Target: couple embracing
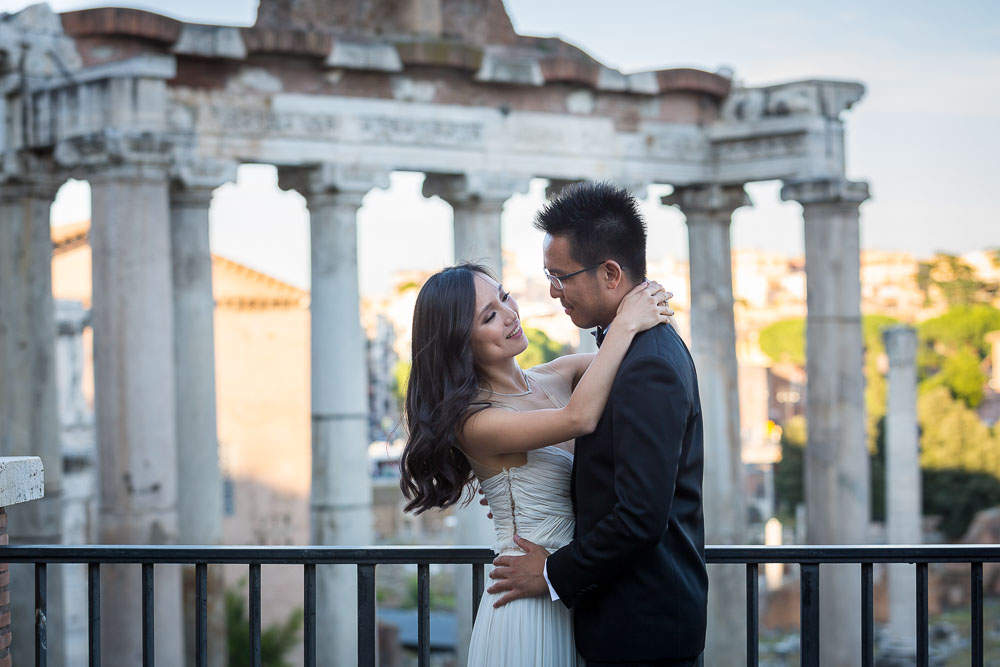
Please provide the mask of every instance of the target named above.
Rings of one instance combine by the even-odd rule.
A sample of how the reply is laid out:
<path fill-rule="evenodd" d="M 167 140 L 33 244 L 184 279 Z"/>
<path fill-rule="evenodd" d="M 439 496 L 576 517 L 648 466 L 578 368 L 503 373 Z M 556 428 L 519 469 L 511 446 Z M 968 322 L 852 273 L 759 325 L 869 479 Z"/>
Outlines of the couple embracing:
<path fill-rule="evenodd" d="M 645 278 L 646 227 L 634 198 L 620 186 L 587 182 L 568 187 L 539 213 L 534 224 L 545 233 L 543 251 L 550 292 L 578 327 L 596 329 L 599 353 L 567 355 L 523 372 L 514 360 L 527 346 L 515 299 L 482 267 L 467 264 L 446 269 L 429 278 L 417 296 L 412 333 L 412 364 L 404 411 L 409 434 L 401 465 L 401 484 L 411 512 L 458 504 L 478 482 L 493 515 L 497 538 L 492 581 L 481 602 L 469 650 L 469 666 L 659 665 L 694 666 L 704 647 L 707 594 L 702 507 L 702 419 L 695 368 L 686 347 L 669 322 L 669 292 Z"/>

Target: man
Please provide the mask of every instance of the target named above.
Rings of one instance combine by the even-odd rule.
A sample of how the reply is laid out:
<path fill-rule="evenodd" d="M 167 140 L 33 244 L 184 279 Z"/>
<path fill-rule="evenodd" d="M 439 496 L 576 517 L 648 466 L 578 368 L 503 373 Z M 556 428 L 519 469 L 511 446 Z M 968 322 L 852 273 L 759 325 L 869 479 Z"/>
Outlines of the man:
<path fill-rule="evenodd" d="M 686 666 L 696 664 L 704 646 L 708 581 L 704 558 L 702 502 L 703 443 L 701 410 L 695 369 L 689 351 L 671 326 L 661 325 L 637 335 L 616 376 L 610 399 L 595 432 L 577 439 L 571 490 L 576 518 L 575 540 L 552 554 L 526 540 L 516 538 L 527 555 L 497 557 L 490 593 L 504 592 L 498 606 L 523 596 L 550 595 L 574 610 L 576 648 L 591 666 L 612 664 Z M 635 200 L 626 190 L 608 183 L 585 182 L 569 186 L 537 216 L 535 226 L 546 234 L 543 247 L 545 268 L 551 292 L 579 328 L 595 327 L 599 345 L 624 295 L 645 278 L 645 225 Z"/>

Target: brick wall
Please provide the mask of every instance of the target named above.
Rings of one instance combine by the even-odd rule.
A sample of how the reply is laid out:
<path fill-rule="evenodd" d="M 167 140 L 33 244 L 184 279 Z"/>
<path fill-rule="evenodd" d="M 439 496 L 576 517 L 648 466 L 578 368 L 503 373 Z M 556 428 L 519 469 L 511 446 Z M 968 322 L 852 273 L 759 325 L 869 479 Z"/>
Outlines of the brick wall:
<path fill-rule="evenodd" d="M 11 667 L 10 645 L 11 641 L 10 611 L 9 574 L 9 564 L 0 562 L 0 667 Z M 8 545 L 7 524 L 7 516 L 4 509 L 0 506 L 0 546 Z"/>

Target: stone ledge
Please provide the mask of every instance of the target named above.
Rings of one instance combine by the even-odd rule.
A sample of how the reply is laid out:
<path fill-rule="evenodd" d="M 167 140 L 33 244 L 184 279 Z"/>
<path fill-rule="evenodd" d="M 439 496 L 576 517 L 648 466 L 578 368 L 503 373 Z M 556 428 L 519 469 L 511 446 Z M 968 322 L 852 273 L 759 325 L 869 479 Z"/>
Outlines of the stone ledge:
<path fill-rule="evenodd" d="M 42 460 L 38 457 L 0 457 L 0 507 L 8 507 L 12 505 L 42 498 L 44 494 L 44 478 Z"/>

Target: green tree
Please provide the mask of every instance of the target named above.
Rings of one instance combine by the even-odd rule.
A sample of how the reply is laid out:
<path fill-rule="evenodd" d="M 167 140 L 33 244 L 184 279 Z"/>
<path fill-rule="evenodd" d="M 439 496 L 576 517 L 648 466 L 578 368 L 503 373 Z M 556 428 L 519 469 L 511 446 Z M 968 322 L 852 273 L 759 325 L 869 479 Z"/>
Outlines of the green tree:
<path fill-rule="evenodd" d="M 927 360 L 932 369 L 940 358 L 966 347 L 973 349 L 981 358 L 985 358 L 989 351 L 989 344 L 985 339 L 986 334 L 1000 328 L 1000 310 L 984 303 L 971 306 L 958 306 L 951 308 L 941 316 L 927 320 L 917 327 L 922 347 L 932 354 Z"/>
<path fill-rule="evenodd" d="M 948 540 L 957 540 L 965 534 L 976 513 L 984 509 L 1000 505 L 1000 480 L 991 474 L 956 468 L 930 469 L 924 468 L 922 472 L 923 511 L 925 515 L 936 516 L 940 518 L 939 528 Z"/>
<path fill-rule="evenodd" d="M 866 429 L 869 452 L 873 453 L 877 451 L 877 442 L 881 435 L 882 425 L 887 407 L 887 380 L 880 370 L 880 360 L 885 353 L 883 334 L 886 329 L 900 323 L 894 318 L 882 315 L 865 315 L 862 319 L 862 329 L 865 352 L 864 362 L 866 421 Z"/>
<path fill-rule="evenodd" d="M 228 667 L 244 667 L 250 663 L 249 640 L 250 626 L 247 605 L 241 590 L 245 584 L 245 580 L 234 589 L 226 590 L 225 595 L 227 626 Z M 300 633 L 303 626 L 304 616 L 302 608 L 295 608 L 284 623 L 278 623 L 262 629 L 260 638 L 261 664 L 267 667 L 291 667 L 292 663 L 287 660 L 288 653 L 300 643 L 301 639 Z"/>
<path fill-rule="evenodd" d="M 804 367 L 806 363 L 805 336 L 805 328 L 806 322 L 804 318 L 794 318 L 780 321 L 770 325 L 761 330 L 759 337 L 759 343 L 762 351 L 776 363 L 791 363 Z"/>
<path fill-rule="evenodd" d="M 398 360 L 393 369 L 393 377 L 392 392 L 401 413 L 405 402 L 406 389 L 411 367 L 411 362 L 403 360 Z"/>
<path fill-rule="evenodd" d="M 974 269 L 957 256 L 940 253 L 928 261 L 920 263 L 915 277 L 919 289 L 924 293 L 925 305 L 932 305 L 936 293 L 940 293 L 949 306 L 967 306 L 978 303 L 986 303 L 991 302 L 998 290 L 998 284 L 978 279 Z"/>
<path fill-rule="evenodd" d="M 984 397 L 984 387 L 988 379 L 986 374 L 981 367 L 981 360 L 970 348 L 964 348 L 942 360 L 939 371 L 925 380 L 921 385 L 921 391 L 928 391 L 936 387 L 944 387 L 957 399 L 962 400 L 969 408 L 976 408 Z"/>
<path fill-rule="evenodd" d="M 918 364 L 921 387 L 924 391 L 937 387 L 946 387 L 954 397 L 962 400 L 970 407 L 976 407 L 981 402 L 987 378 L 982 366 L 989 352 L 989 345 L 985 338 L 987 333 L 1000 328 L 1000 310 L 985 304 L 968 306 L 955 306 L 941 316 L 923 322 L 918 328 L 919 339 Z"/>
<path fill-rule="evenodd" d="M 541 330 L 524 326 L 523 331 L 528 339 L 528 348 L 517 357 L 519 365 L 525 369 L 554 360 L 564 352 L 564 346 L 552 340 Z"/>
<path fill-rule="evenodd" d="M 885 329 L 899 323 L 896 319 L 882 315 L 865 315 L 862 319 L 862 335 L 865 352 L 865 398 L 867 410 L 866 423 L 869 450 L 875 452 L 875 441 L 878 436 L 878 425 L 886 411 L 886 381 L 879 368 L 879 359 L 885 352 L 882 334 Z M 806 361 L 806 320 L 802 318 L 794 318 L 777 322 L 763 329 L 759 337 L 761 349 L 775 362 L 789 362 L 804 366 Z"/>
<path fill-rule="evenodd" d="M 954 399 L 946 387 L 934 387 L 921 393 L 918 399 L 918 420 L 921 431 L 921 466 L 930 469 L 960 468 L 967 470 L 987 473 L 1000 478 L 1000 440 L 996 431 L 981 421 L 976 413 L 961 402 Z"/>

